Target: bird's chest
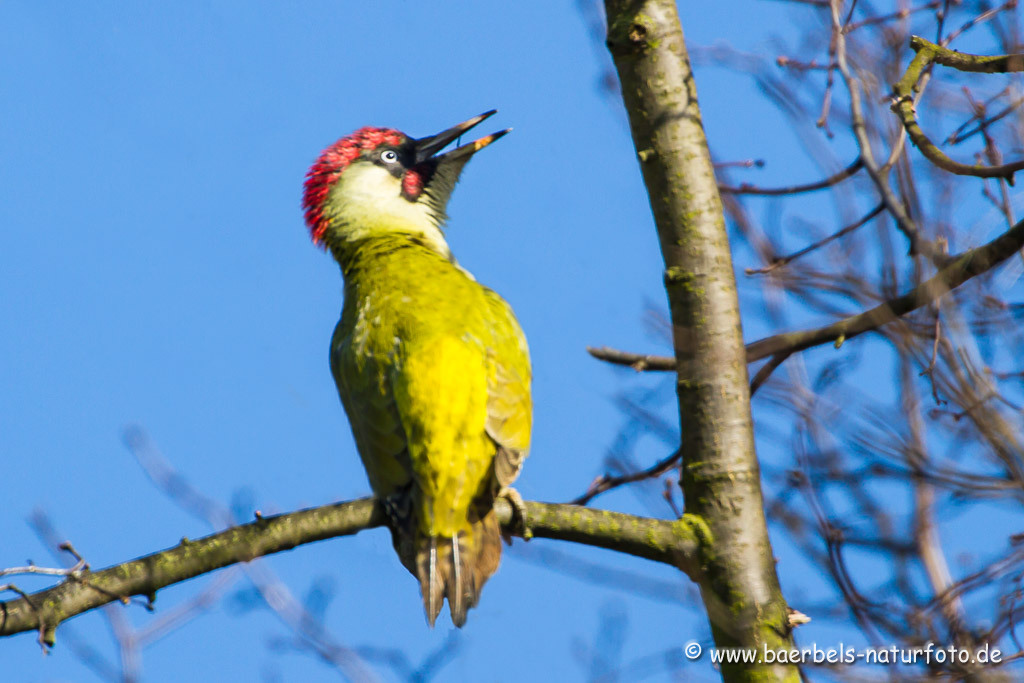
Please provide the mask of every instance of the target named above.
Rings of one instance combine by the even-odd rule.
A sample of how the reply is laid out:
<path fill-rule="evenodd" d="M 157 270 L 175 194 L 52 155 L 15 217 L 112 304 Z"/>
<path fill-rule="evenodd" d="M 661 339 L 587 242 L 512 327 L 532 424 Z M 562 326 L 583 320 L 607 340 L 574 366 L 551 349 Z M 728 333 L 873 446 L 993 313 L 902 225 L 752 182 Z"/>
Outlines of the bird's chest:
<path fill-rule="evenodd" d="M 411 358 L 428 354 L 434 340 L 450 337 L 461 338 L 467 331 L 467 320 L 476 308 L 479 286 L 459 268 L 441 257 L 411 250 L 397 250 L 379 256 L 372 265 L 354 273 L 346 281 L 345 303 L 332 345 L 332 365 L 341 391 L 368 391 L 381 396 L 390 394 L 391 380 L 406 370 L 405 366 Z"/>

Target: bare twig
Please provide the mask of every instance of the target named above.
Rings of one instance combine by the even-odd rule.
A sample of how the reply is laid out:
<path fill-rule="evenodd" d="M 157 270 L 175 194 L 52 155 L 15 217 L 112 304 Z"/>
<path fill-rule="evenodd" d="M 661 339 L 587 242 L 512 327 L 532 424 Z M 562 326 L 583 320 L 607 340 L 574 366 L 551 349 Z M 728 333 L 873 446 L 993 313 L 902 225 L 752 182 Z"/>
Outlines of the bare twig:
<path fill-rule="evenodd" d="M 880 204 L 857 221 L 831 235 L 789 255 L 773 259 L 769 265 L 759 269 L 746 268 L 744 272 L 748 275 L 768 273 L 839 238 L 844 236 L 866 224 L 883 212 L 885 208 L 885 204 Z"/>
<path fill-rule="evenodd" d="M 719 192 L 738 195 L 777 196 L 805 193 L 829 188 L 854 175 L 863 167 L 863 159 L 859 157 L 841 171 L 819 181 L 800 185 L 795 185 L 777 188 L 762 188 L 746 183 L 736 186 L 719 184 Z"/>
<path fill-rule="evenodd" d="M 596 478 L 590 485 L 585 493 L 572 500 L 569 504 L 580 505 L 586 505 L 600 494 L 626 484 L 658 477 L 668 472 L 679 462 L 681 455 L 678 450 L 648 468 L 637 472 L 616 476 L 606 473 Z"/>

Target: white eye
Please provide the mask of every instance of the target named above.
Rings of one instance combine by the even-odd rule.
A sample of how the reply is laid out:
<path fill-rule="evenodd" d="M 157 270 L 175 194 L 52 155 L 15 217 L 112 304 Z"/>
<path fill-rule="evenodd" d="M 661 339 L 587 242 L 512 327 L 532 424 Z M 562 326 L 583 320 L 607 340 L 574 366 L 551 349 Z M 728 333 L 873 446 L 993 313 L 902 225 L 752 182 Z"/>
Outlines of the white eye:
<path fill-rule="evenodd" d="M 388 164 L 395 163 L 398 159 L 397 153 L 393 150 L 388 149 L 382 152 L 380 156 L 381 160 Z"/>

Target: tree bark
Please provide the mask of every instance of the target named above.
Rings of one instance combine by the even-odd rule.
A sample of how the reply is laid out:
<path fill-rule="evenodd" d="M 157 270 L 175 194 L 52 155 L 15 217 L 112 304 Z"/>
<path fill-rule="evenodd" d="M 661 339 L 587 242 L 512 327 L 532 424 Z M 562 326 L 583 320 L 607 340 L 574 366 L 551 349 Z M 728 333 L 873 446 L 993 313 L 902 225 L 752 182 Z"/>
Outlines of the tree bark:
<path fill-rule="evenodd" d="M 615 62 L 637 152 L 663 254 L 676 360 L 682 460 L 681 482 L 687 515 L 702 521 L 710 535 L 700 538 L 698 580 L 716 647 L 778 650 L 792 648 L 787 608 L 778 583 L 766 525 L 751 423 L 748 379 L 734 275 L 721 202 L 698 107 L 696 88 L 674 0 L 606 0 L 608 47 Z M 797 667 L 758 663 L 753 665 L 722 664 L 724 680 L 798 680 Z"/>

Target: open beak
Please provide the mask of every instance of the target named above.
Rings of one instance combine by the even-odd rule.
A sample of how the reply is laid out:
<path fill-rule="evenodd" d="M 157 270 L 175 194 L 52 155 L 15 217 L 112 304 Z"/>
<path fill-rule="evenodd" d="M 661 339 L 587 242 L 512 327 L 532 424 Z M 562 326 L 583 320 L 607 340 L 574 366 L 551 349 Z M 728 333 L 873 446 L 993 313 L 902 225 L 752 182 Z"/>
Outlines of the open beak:
<path fill-rule="evenodd" d="M 448 161 L 468 157 L 508 133 L 511 129 L 503 130 L 481 138 L 435 157 L 434 155 L 454 140 L 458 138 L 484 120 L 496 113 L 498 110 L 491 110 L 470 119 L 435 135 L 415 140 L 414 144 L 416 165 L 433 158 L 438 161 Z"/>

